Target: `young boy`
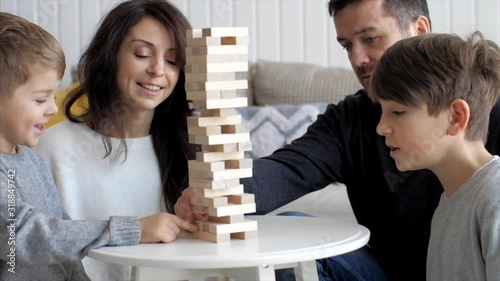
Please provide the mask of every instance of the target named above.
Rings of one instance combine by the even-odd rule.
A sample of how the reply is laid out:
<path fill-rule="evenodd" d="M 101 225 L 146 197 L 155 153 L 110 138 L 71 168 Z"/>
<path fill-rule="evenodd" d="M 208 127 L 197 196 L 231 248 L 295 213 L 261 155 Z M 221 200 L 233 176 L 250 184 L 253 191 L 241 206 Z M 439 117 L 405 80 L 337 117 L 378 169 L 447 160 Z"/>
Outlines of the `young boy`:
<path fill-rule="evenodd" d="M 433 217 L 427 259 L 427 280 L 500 280 L 500 157 L 489 154 L 484 145 L 487 136 L 490 111 L 499 97 L 500 89 L 500 49 L 494 42 L 483 39 L 481 33 L 477 32 L 465 41 L 456 35 L 430 34 L 402 40 L 387 50 L 378 63 L 372 76 L 371 91 L 382 108 L 382 115 L 376 133 L 385 136 L 390 156 L 394 158 L 396 167 L 401 171 L 428 169 L 435 173 L 444 187 L 444 191 Z"/>
<path fill-rule="evenodd" d="M 0 235 L 0 280 L 90 280 L 83 269 L 80 259 L 84 257 L 89 249 L 107 245 L 129 245 L 141 242 L 171 242 L 181 230 L 196 231 L 196 227 L 173 215 L 164 213 L 140 219 L 133 217 L 111 217 L 109 221 L 72 221 L 63 209 L 49 169 L 38 155 L 29 148 L 37 144 L 46 124 L 51 116 L 58 111 L 54 101 L 54 94 L 59 85 L 65 69 L 65 56 L 57 40 L 40 27 L 20 17 L 0 12 L 0 115 L 0 221 L 2 228 Z"/>

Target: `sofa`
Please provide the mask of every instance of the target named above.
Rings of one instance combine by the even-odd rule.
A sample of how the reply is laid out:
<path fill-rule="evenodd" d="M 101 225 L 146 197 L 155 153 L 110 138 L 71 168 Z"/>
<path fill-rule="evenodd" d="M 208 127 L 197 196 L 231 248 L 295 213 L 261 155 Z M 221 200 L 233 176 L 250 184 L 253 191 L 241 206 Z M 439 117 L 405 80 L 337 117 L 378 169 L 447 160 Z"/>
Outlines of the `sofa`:
<path fill-rule="evenodd" d="M 249 88 L 246 93 L 249 105 L 248 107 L 236 108 L 242 117 L 243 122 L 249 124 L 252 144 L 252 151 L 247 154 L 247 158 L 256 159 L 268 155 L 304 134 L 308 126 L 315 121 L 318 115 L 324 112 L 329 103 L 336 103 L 343 99 L 345 95 L 353 94 L 362 87 L 351 69 L 332 67 L 323 67 L 311 64 L 279 62 L 260 60 L 251 65 L 248 74 Z M 290 203 L 270 213 L 275 214 L 286 211 L 297 211 L 320 217 L 327 217 L 350 221 L 356 221 L 351 206 L 348 200 L 344 184 L 330 184 L 323 189 L 309 194 Z"/>

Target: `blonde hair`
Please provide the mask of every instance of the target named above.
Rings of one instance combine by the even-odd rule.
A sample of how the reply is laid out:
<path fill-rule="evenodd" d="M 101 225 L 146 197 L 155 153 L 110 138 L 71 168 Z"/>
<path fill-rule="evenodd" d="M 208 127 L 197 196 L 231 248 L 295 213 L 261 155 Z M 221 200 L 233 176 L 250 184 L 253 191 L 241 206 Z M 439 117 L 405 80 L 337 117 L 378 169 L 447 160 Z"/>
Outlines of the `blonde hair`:
<path fill-rule="evenodd" d="M 49 33 L 39 26 L 21 17 L 0 11 L 0 53 L 0 96 L 11 95 L 17 87 L 27 82 L 33 73 L 32 73 L 34 66 L 43 66 L 52 68 L 56 70 L 60 78 L 63 77 L 66 65 L 64 52 L 56 39 Z"/>

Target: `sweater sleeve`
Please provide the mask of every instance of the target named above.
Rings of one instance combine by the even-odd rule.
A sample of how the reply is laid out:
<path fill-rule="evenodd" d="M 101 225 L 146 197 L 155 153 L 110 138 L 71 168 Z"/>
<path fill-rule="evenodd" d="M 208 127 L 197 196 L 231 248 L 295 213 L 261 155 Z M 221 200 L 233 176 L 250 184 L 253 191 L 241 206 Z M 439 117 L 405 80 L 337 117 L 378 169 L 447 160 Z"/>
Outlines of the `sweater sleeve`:
<path fill-rule="evenodd" d="M 0 165 L 0 223 L 4 226 L 0 234 L 0 259 L 6 258 L 11 252 L 15 252 L 16 260 L 26 264 L 47 265 L 72 260 L 81 259 L 87 254 L 88 250 L 106 245 L 126 245 L 137 244 L 140 240 L 141 227 L 138 219 L 133 217 L 113 217 L 108 221 L 80 221 L 70 220 L 63 210 L 55 186 L 49 184 L 42 187 L 23 185 L 19 183 L 19 175 L 12 174 L 15 169 L 5 168 L 3 161 Z M 48 177 L 48 179 L 39 181 L 47 183 L 52 177 L 31 169 L 29 176 Z M 37 192 L 20 192 L 20 189 L 32 188 Z M 29 202 L 37 201 L 35 205 Z"/>
<path fill-rule="evenodd" d="M 271 155 L 254 161 L 253 178 L 242 179 L 246 192 L 255 194 L 257 205 L 257 214 L 263 214 L 269 212 L 310 192 L 321 189 L 333 182 L 340 182 L 344 183 L 350 160 L 350 152 L 346 149 L 348 145 L 348 139 L 352 136 L 351 131 L 357 126 L 349 114 L 357 111 L 348 108 L 359 105 L 360 94 L 351 96 L 337 105 L 330 104 L 324 114 L 319 115 L 316 121 L 309 126 L 305 134 L 288 145 L 276 151 Z"/>
<path fill-rule="evenodd" d="M 483 193 L 479 197 L 485 198 L 480 206 L 480 215 L 477 216 L 481 219 L 479 223 L 480 230 L 479 231 L 482 256 L 485 264 L 486 276 L 486 280 L 500 280 L 500 230 L 500 197 L 499 199 L 500 192 L 498 191 L 500 180 L 500 173 L 495 172 L 492 178 L 488 179 L 492 182 L 488 185 L 492 187 L 485 191 L 484 185 L 482 189 Z M 495 169 L 499 169 L 496 166 Z"/>
<path fill-rule="evenodd" d="M 484 221 L 483 228 L 486 230 L 482 234 L 483 236 L 481 240 L 484 241 L 484 251 L 486 271 L 487 280 L 500 280 L 500 242 L 498 238 L 500 237 L 500 202 L 497 202 L 495 206 L 493 206 L 491 211 Z"/>

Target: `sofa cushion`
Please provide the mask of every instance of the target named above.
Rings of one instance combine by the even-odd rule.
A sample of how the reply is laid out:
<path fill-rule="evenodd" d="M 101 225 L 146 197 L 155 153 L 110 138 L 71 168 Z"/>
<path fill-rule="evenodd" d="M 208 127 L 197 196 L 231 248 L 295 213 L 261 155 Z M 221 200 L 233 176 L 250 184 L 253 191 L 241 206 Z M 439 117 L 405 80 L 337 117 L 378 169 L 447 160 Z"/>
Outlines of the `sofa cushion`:
<path fill-rule="evenodd" d="M 246 123 L 250 125 L 250 137 L 252 144 L 252 151 L 247 153 L 246 157 L 255 159 L 269 155 L 276 150 L 291 142 L 293 140 L 301 136 L 305 133 L 308 126 L 317 119 L 318 114 L 323 113 L 326 109 L 327 104 L 306 104 L 302 105 L 287 105 L 265 106 L 253 106 L 237 108 L 238 113 L 242 116 L 242 123 Z"/>
<path fill-rule="evenodd" d="M 344 96 L 354 93 L 362 87 L 352 70 L 338 67 L 331 67 L 327 68 L 311 64 L 278 62 L 259 60 L 253 64 L 250 71 L 251 79 L 251 85 L 253 98 L 256 105 L 296 104 L 315 103 L 336 103 L 344 98 Z"/>

